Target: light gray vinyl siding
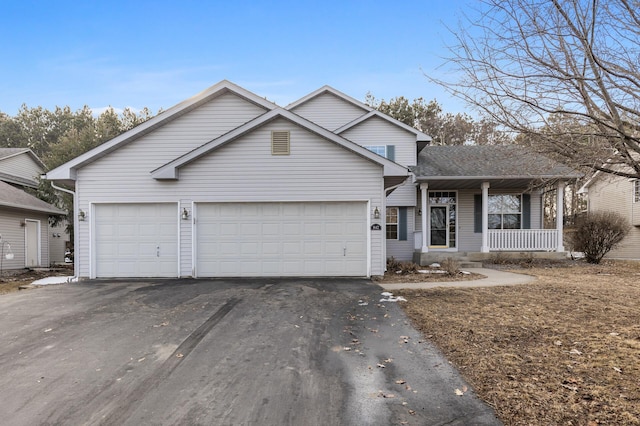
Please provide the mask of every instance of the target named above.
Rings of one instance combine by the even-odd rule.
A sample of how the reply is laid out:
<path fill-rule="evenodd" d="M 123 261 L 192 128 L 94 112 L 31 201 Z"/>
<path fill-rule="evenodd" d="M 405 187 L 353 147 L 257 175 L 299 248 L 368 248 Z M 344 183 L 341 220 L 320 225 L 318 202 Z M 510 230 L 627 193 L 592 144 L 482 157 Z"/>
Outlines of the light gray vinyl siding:
<path fill-rule="evenodd" d="M 588 191 L 589 211 L 593 212 L 600 211 L 609 211 L 617 213 L 623 216 L 632 224 L 633 216 L 640 208 L 640 203 L 633 203 L 633 182 L 625 178 L 607 177 L 601 177 L 591 185 Z M 632 226 L 630 231 L 619 247 L 611 251 L 607 256 L 608 258 L 621 259 L 640 259 L 640 227 L 636 226 Z"/>
<path fill-rule="evenodd" d="M 393 257 L 398 260 L 405 261 L 413 261 L 414 245 L 414 237 L 416 218 L 415 209 L 410 206 L 407 210 L 407 241 L 394 240 L 386 239 L 387 254 L 387 258 Z M 392 206 L 390 203 L 388 206 Z"/>
<path fill-rule="evenodd" d="M 208 154 L 180 169 L 178 181 L 155 181 L 149 174 L 167 151 L 171 151 L 171 142 L 185 140 L 173 134 L 177 129 L 172 130 L 173 138 L 166 136 L 167 131 L 153 133 L 78 171 L 77 193 L 80 208 L 87 211 L 90 203 L 107 202 L 180 202 L 180 207 L 191 209 L 191 202 L 325 201 L 369 201 L 371 206 L 384 206 L 383 175 L 382 167 L 297 126 L 282 118 L 267 124 Z M 181 276 L 192 275 L 191 227 L 192 221 L 181 221 L 180 231 Z M 371 231 L 371 275 L 381 275 L 384 270 L 383 232 Z M 80 222 L 78 258 L 80 262 L 80 276 L 89 276 L 89 221 Z M 271 130 L 287 130 L 291 132 L 291 153 L 287 156 L 271 156 Z M 182 128 L 183 133 L 189 134 L 188 128 Z"/>
<path fill-rule="evenodd" d="M 360 117 L 368 112 L 363 109 L 332 94 L 328 93 L 324 93 L 290 110 L 293 112 L 327 129 L 332 131 Z"/>
<path fill-rule="evenodd" d="M 34 161 L 30 154 L 26 153 L 22 153 L 11 157 L 0 160 L 0 172 L 6 173 L 15 176 L 25 179 L 34 180 L 44 172 L 38 163 Z"/>
<path fill-rule="evenodd" d="M 0 208 L 0 233 L 4 242 L 4 254 L 6 255 L 9 250 L 8 243 L 10 246 L 10 250 L 14 255 L 14 259 L 10 260 L 2 258 L 2 266 L 4 270 L 15 269 L 21 269 L 25 268 L 25 239 L 26 237 L 25 228 L 22 224 L 26 219 L 40 221 L 40 266 L 49 266 L 48 236 L 49 232 L 48 219 L 48 215 L 39 213 L 24 212 L 19 210 Z"/>
<path fill-rule="evenodd" d="M 364 146 L 375 145 L 395 145 L 395 162 L 405 166 L 411 166 L 416 165 L 417 157 L 416 151 L 417 147 L 415 134 L 409 132 L 383 119 L 374 116 L 341 133 L 342 136 L 354 142 Z"/>
<path fill-rule="evenodd" d="M 413 183 L 411 178 L 408 178 L 404 183 L 393 191 L 387 198 L 387 206 L 415 206 L 417 201 L 416 185 Z"/>

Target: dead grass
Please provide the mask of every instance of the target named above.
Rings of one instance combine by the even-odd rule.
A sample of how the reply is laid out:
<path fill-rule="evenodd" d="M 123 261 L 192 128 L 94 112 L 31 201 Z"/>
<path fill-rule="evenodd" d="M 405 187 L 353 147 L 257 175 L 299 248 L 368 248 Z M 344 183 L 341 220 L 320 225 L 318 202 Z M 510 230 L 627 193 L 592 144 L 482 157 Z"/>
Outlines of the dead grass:
<path fill-rule="evenodd" d="M 47 277 L 54 276 L 60 276 L 73 275 L 73 267 L 61 267 L 53 270 L 39 270 L 37 271 L 29 269 L 14 270 L 4 271 L 0 279 L 0 295 L 18 291 L 20 286 L 31 284 L 33 281 Z"/>
<path fill-rule="evenodd" d="M 539 277 L 534 284 L 509 287 L 416 290 L 397 292 L 409 300 L 403 307 L 419 329 L 440 348 L 448 359 L 455 364 L 481 397 L 495 408 L 502 421 L 509 425 L 544 425 L 548 424 L 589 425 L 603 424 L 640 425 L 640 263 L 609 262 L 602 265 L 526 269 L 526 273 Z"/>

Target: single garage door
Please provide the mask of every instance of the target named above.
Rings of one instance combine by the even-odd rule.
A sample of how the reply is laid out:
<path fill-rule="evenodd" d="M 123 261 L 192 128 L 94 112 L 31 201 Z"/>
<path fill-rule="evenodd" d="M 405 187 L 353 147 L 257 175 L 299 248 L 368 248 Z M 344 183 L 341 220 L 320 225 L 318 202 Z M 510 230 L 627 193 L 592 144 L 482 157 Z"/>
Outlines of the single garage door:
<path fill-rule="evenodd" d="M 196 272 L 199 277 L 247 276 L 367 276 L 367 251 L 366 202 L 306 202 L 302 203 L 205 203 L 196 205 L 196 259 Z"/>
<path fill-rule="evenodd" d="M 178 212 L 176 203 L 152 203 L 148 204 L 97 204 L 94 209 L 95 249 L 95 257 L 96 277 L 176 277 L 178 273 Z"/>

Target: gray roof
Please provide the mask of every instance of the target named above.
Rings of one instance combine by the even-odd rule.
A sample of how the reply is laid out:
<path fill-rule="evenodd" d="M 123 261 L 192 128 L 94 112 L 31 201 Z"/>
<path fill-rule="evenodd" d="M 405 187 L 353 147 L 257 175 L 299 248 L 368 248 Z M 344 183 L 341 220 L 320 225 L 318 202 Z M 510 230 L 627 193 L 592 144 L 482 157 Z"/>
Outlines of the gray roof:
<path fill-rule="evenodd" d="M 24 210 L 46 213 L 56 215 L 62 215 L 66 214 L 65 212 L 52 205 L 8 184 L 4 182 L 0 181 L 0 207 L 6 207 Z"/>
<path fill-rule="evenodd" d="M 519 146 L 464 146 L 427 146 L 418 154 L 418 165 L 411 168 L 417 180 L 432 182 L 442 181 L 439 186 L 450 186 L 457 181 L 456 186 L 461 187 L 461 181 L 475 182 L 480 181 L 500 182 L 504 185 L 521 185 L 528 181 L 537 180 L 581 178 L 582 174 L 565 165 Z"/>
<path fill-rule="evenodd" d="M 484 177 L 519 178 L 538 178 L 542 177 L 553 178 L 571 178 L 580 177 L 581 174 L 567 166 L 536 153 L 531 152 L 520 146 L 461 146 L 427 146 L 420 153 L 418 157 L 418 165 L 412 168 L 417 177 L 428 177 L 439 176 L 480 178 Z"/>

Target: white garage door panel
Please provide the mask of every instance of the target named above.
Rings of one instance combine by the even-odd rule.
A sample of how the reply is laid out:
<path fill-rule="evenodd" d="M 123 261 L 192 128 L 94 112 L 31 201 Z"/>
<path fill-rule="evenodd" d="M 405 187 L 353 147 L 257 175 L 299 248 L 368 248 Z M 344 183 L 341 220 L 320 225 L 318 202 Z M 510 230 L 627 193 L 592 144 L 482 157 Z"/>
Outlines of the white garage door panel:
<path fill-rule="evenodd" d="M 226 276 L 365 276 L 367 272 L 367 249 L 366 202 L 336 202 L 322 203 L 310 202 L 306 203 L 247 203 L 229 204 L 199 203 L 196 208 L 197 274 L 201 277 Z"/>
<path fill-rule="evenodd" d="M 95 257 L 96 277 L 175 277 L 178 273 L 178 235 L 177 224 L 178 212 L 176 204 L 162 203 L 152 204 L 99 204 L 95 206 Z"/>

